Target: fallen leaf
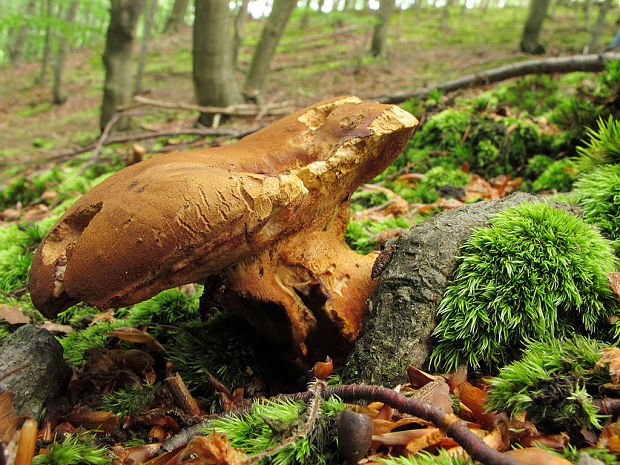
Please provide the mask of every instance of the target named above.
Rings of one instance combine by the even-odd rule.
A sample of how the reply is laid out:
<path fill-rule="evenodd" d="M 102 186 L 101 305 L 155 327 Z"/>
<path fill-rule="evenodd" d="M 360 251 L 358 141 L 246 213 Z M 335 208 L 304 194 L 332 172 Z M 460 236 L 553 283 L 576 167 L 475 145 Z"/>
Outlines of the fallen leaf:
<path fill-rule="evenodd" d="M 533 447 L 529 447 L 531 448 L 516 449 L 504 452 L 503 454 L 507 455 L 522 463 L 524 465 L 538 465 L 542 464 L 549 465 L 573 465 L 570 461 L 539 448 Z"/>
<path fill-rule="evenodd" d="M 241 451 L 234 449 L 228 440 L 225 434 L 221 434 L 214 431 L 207 436 L 197 437 L 191 440 L 183 452 L 183 456 L 195 455 L 184 462 L 185 464 L 206 465 L 245 465 L 249 459 L 247 455 Z"/>
<path fill-rule="evenodd" d="M 63 417 L 62 420 L 70 423 L 75 426 L 81 426 L 90 430 L 102 430 L 107 434 L 120 424 L 120 417 L 109 412 L 101 411 L 90 411 L 92 412 L 71 413 Z"/>
<path fill-rule="evenodd" d="M 616 347 L 606 347 L 601 352 L 601 358 L 597 361 L 596 366 L 601 367 L 608 365 L 611 380 L 613 384 L 620 384 L 620 348 Z"/>
<path fill-rule="evenodd" d="M 607 274 L 608 281 L 611 288 L 615 294 L 619 297 L 620 297 L 620 272 L 611 272 Z"/>
<path fill-rule="evenodd" d="M 407 368 L 407 373 L 410 384 L 416 387 L 420 387 L 433 381 L 434 381 L 440 377 L 438 377 L 430 374 L 416 367 L 409 365 Z"/>
<path fill-rule="evenodd" d="M 453 413 L 453 401 L 450 395 L 450 389 L 447 383 L 442 379 L 437 379 L 429 383 L 428 383 L 414 393 L 412 397 L 417 400 L 442 408 L 447 413 Z"/>
<path fill-rule="evenodd" d="M 127 327 L 123 327 L 107 332 L 108 336 L 114 336 L 126 341 L 138 343 L 143 343 L 154 352 L 162 355 L 166 355 L 166 351 L 156 339 L 150 333 L 135 328 Z"/>
<path fill-rule="evenodd" d="M 58 333 L 67 334 L 73 332 L 73 328 L 69 325 L 64 325 L 53 323 L 49 321 L 44 321 L 43 325 L 38 325 L 38 327 L 45 329 L 50 332 L 54 333 Z"/>
<path fill-rule="evenodd" d="M 326 380 L 332 374 L 333 370 L 333 362 L 331 358 L 327 355 L 325 362 L 316 362 L 312 370 L 312 376 L 319 379 Z"/>
<path fill-rule="evenodd" d="M 404 448 L 411 454 L 415 454 L 424 449 L 438 443 L 444 438 L 445 434 L 442 430 L 436 429 L 436 431 L 432 431 L 429 429 L 428 433 L 418 438 L 411 440 Z"/>
<path fill-rule="evenodd" d="M 392 432 L 372 436 L 372 440 L 386 446 L 405 446 L 416 439 L 441 430 L 435 427 L 427 427 L 425 428 Z M 442 436 L 443 438 L 443 431 Z"/>
<path fill-rule="evenodd" d="M 8 324 L 13 325 L 18 325 L 27 324 L 30 322 L 30 318 L 24 315 L 21 310 L 16 307 L 3 304 L 0 304 L 0 319 L 5 320 Z"/>

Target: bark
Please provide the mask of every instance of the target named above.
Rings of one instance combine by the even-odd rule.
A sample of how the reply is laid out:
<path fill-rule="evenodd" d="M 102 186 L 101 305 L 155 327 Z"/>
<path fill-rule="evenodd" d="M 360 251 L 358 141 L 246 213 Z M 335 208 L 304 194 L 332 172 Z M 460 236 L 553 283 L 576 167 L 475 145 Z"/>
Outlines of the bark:
<path fill-rule="evenodd" d="M 233 69 L 235 69 L 238 58 L 238 52 L 243 42 L 244 34 L 244 26 L 247 20 L 248 14 L 248 10 L 249 0 L 241 0 L 241 3 L 235 17 L 234 27 L 233 44 L 233 49 L 232 53 L 233 57 Z"/>
<path fill-rule="evenodd" d="M 451 92 L 459 89 L 485 85 L 515 77 L 533 74 L 565 73 L 578 71 L 591 72 L 598 72 L 604 70 L 607 62 L 614 60 L 620 60 L 620 53 L 604 53 L 602 54 L 579 55 L 528 60 L 469 75 L 456 79 L 411 91 L 384 96 L 376 100 L 383 103 L 398 103 L 413 98 L 425 98 L 434 90 L 440 90 L 444 92 Z"/>
<path fill-rule="evenodd" d="M 390 20 L 394 10 L 395 4 L 395 0 L 380 0 L 380 6 L 378 12 L 378 21 L 375 26 L 372 39 L 371 50 L 371 54 L 376 57 L 384 55 L 386 50 L 387 36 Z"/>
<path fill-rule="evenodd" d="M 69 49 L 69 31 L 65 31 L 63 35 L 59 38 L 58 49 L 54 66 L 54 78 L 52 94 L 53 94 L 53 104 L 61 104 L 65 102 L 67 98 L 63 87 L 64 69 L 65 60 Z M 64 21 L 69 29 L 75 21 L 78 5 L 77 0 L 73 0 L 69 5 Z"/>
<path fill-rule="evenodd" d="M 591 14 L 592 0 L 586 0 L 585 5 L 585 12 L 584 25 L 587 31 L 591 29 Z"/>
<path fill-rule="evenodd" d="M 143 93 L 142 84 L 142 80 L 147 57 L 148 54 L 150 38 L 158 6 L 158 0 L 149 0 L 149 7 L 144 17 L 143 34 L 136 77 L 133 91 L 134 95 Z"/>
<path fill-rule="evenodd" d="M 41 67 L 39 75 L 36 81 L 37 84 L 42 86 L 46 84 L 47 70 L 52 50 L 52 41 L 51 37 L 52 33 L 50 24 L 48 23 L 45 30 L 45 38 L 43 50 L 43 54 L 41 63 Z M 53 0 L 44 0 L 45 11 L 48 18 L 50 21 L 53 16 L 54 3 Z"/>
<path fill-rule="evenodd" d="M 244 85 L 244 91 L 247 95 L 254 96 L 260 96 L 266 83 L 269 68 L 277 46 L 288 21 L 297 2 L 296 0 L 274 0 L 271 12 L 262 31 L 259 41 L 254 52 L 250 67 Z"/>
<path fill-rule="evenodd" d="M 170 14 L 167 19 L 166 24 L 164 28 L 164 33 L 168 33 L 173 34 L 178 32 L 183 25 L 186 12 L 189 4 L 189 0 L 175 0 Z"/>
<path fill-rule="evenodd" d="M 454 2 L 454 0 L 447 0 L 445 5 L 443 8 L 442 14 L 440 20 L 439 28 L 444 31 L 446 22 L 449 17 L 449 11 L 452 6 Z"/>
<path fill-rule="evenodd" d="M 537 54 L 545 54 L 545 49 L 539 42 L 539 36 L 549 6 L 550 0 L 530 0 L 530 4 L 528 16 L 524 28 L 521 40 L 520 47 L 523 52 Z"/>
<path fill-rule="evenodd" d="M 598 45 L 599 40 L 604 28 L 605 18 L 612 5 L 612 0 L 605 0 L 600 6 L 599 14 L 595 25 L 592 31 L 592 34 L 590 42 L 588 46 L 589 51 L 595 50 Z"/>
<path fill-rule="evenodd" d="M 540 197 L 530 194 L 518 193 L 497 201 L 486 201 L 446 211 L 418 225 L 387 245 L 393 252 L 386 267 L 381 274 L 377 287 L 369 305 L 370 311 L 364 322 L 364 327 L 347 361 L 343 378 L 358 383 L 370 383 L 384 385 L 392 385 L 402 377 L 406 378 L 406 365 L 423 367 L 432 348 L 431 335 L 438 321 L 437 310 L 457 264 L 460 249 L 475 229 L 487 226 L 490 217 L 505 208 L 528 202 L 539 201 Z M 562 207 L 571 211 L 567 205 Z M 550 202 L 554 207 L 559 204 Z"/>
<path fill-rule="evenodd" d="M 22 64 L 23 60 L 24 49 L 28 31 L 27 18 L 35 13 L 36 4 L 36 0 L 29 0 L 26 9 L 24 17 L 16 33 L 16 39 L 10 51 L 11 62 L 16 65 Z"/>
<path fill-rule="evenodd" d="M 132 94 L 131 82 L 133 49 L 137 25 L 141 12 L 145 5 L 145 0 L 111 0 L 110 19 L 103 56 L 104 67 L 106 72 L 102 107 L 100 119 L 100 127 L 102 131 L 115 112 L 117 106 L 125 105 L 131 102 Z M 120 130 L 128 128 L 130 123 L 128 117 L 123 117 L 117 123 L 116 128 Z"/>
<path fill-rule="evenodd" d="M 198 103 L 202 106 L 212 106 L 225 107 L 241 102 L 241 95 L 235 79 L 232 63 L 232 37 L 230 33 L 230 12 L 228 3 L 220 0 L 195 0 L 195 21 L 193 31 L 193 81 Z M 212 121 L 212 114 L 201 113 L 198 122 L 204 125 L 210 125 Z"/>

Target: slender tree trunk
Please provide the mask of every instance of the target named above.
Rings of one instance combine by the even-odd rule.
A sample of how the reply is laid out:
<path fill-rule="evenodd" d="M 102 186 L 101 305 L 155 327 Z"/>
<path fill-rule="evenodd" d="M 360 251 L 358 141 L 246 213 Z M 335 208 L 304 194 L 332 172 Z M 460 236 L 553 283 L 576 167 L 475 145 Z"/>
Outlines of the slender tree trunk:
<path fill-rule="evenodd" d="M 304 12 L 301 20 L 299 28 L 303 31 L 308 27 L 310 15 L 309 16 L 310 10 L 310 0 L 305 0 L 303 8 L 304 8 Z"/>
<path fill-rule="evenodd" d="M 69 49 L 69 31 L 66 31 L 59 37 L 58 50 L 54 67 L 53 98 L 53 104 L 61 104 L 65 102 L 67 98 L 63 85 L 64 69 L 65 60 Z M 65 18 L 67 29 L 70 29 L 75 21 L 78 5 L 78 0 L 72 0 L 68 8 Z"/>
<path fill-rule="evenodd" d="M 106 73 L 104 87 L 103 101 L 100 119 L 100 126 L 103 130 L 116 111 L 116 107 L 127 104 L 131 101 L 132 93 L 131 79 L 133 66 L 132 62 L 135 37 L 137 24 L 141 13 L 145 5 L 145 0 L 111 0 L 110 21 L 107 32 L 105 49 L 103 55 L 103 60 Z M 130 123 L 129 118 L 125 116 L 117 122 L 115 128 L 119 130 L 127 129 Z"/>
<path fill-rule="evenodd" d="M 259 41 L 254 52 L 251 64 L 244 85 L 244 92 L 250 96 L 259 97 L 262 92 L 265 85 L 271 61 L 275 53 L 276 48 L 292 12 L 296 5 L 297 0 L 274 0 L 271 12 L 262 31 Z"/>
<path fill-rule="evenodd" d="M 36 0 L 29 0 L 26 8 L 24 21 L 23 19 L 17 30 L 16 39 L 10 51 L 11 62 L 16 65 L 21 64 L 23 61 L 24 50 L 28 31 L 28 17 L 32 16 L 35 12 L 36 4 Z"/>
<path fill-rule="evenodd" d="M 378 12 L 378 21 L 375 26 L 372 39 L 371 50 L 371 54 L 376 57 L 379 56 L 384 55 L 386 50 L 387 34 L 389 27 L 390 19 L 393 13 L 395 5 L 395 0 L 380 0 L 380 4 Z"/>
<path fill-rule="evenodd" d="M 530 0 L 530 4 L 528 16 L 524 28 L 520 45 L 522 51 L 527 53 L 540 54 L 545 54 L 545 49 L 539 42 L 539 36 L 549 6 L 550 0 Z"/>
<path fill-rule="evenodd" d="M 243 43 L 244 33 L 244 27 L 247 20 L 248 14 L 248 10 L 249 0 L 241 0 L 239 8 L 235 17 L 234 28 L 233 44 L 232 48 L 233 64 L 233 69 L 236 67 L 238 56 L 239 49 Z"/>
<path fill-rule="evenodd" d="M 591 18 L 592 0 L 586 0 L 585 2 L 585 6 L 584 25 L 586 29 L 586 30 L 590 31 L 591 29 Z"/>
<path fill-rule="evenodd" d="M 594 51 L 597 47 L 604 28 L 605 18 L 612 5 L 612 0 L 605 0 L 605 2 L 600 5 L 599 15 L 598 15 L 596 23 L 592 31 L 592 34 L 590 42 L 588 46 L 588 51 Z"/>
<path fill-rule="evenodd" d="M 45 40 L 43 50 L 43 54 L 41 63 L 41 67 L 39 75 L 36 81 L 37 84 L 43 86 L 46 84 L 47 76 L 47 70 L 50 59 L 52 49 L 51 30 L 51 25 L 48 23 L 45 30 Z M 54 3 L 53 0 L 45 0 L 45 9 L 48 20 L 52 21 L 51 20 L 53 16 Z"/>
<path fill-rule="evenodd" d="M 193 31 L 193 80 L 198 104 L 202 106 L 215 106 L 224 107 L 241 102 L 241 95 L 235 79 L 232 63 L 232 37 L 230 29 L 230 12 L 228 2 L 220 0 L 195 0 L 195 19 Z M 208 126 L 212 124 L 212 115 L 202 113 L 199 118 L 199 123 Z"/>
<path fill-rule="evenodd" d="M 173 34 L 179 31 L 184 22 L 185 15 L 189 4 L 189 0 L 175 0 L 170 15 L 169 15 L 164 28 L 164 33 L 168 33 Z"/>
<path fill-rule="evenodd" d="M 133 94 L 136 95 L 143 92 L 142 83 L 143 75 L 149 48 L 150 38 L 153 27 L 155 16 L 158 6 L 158 0 L 149 0 L 149 7 L 144 17 L 143 30 L 143 35 L 140 52 L 134 87 Z"/>

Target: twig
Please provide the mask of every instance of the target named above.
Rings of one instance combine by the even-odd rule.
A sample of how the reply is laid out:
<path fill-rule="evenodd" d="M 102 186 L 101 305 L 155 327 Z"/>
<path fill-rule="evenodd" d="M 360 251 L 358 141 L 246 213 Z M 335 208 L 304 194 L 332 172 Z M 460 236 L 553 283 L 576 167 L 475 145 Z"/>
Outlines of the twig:
<path fill-rule="evenodd" d="M 303 427 L 294 434 L 282 442 L 257 454 L 250 456 L 248 463 L 255 463 L 263 458 L 267 457 L 295 442 L 298 439 L 307 435 L 314 424 L 316 420 L 320 406 L 320 401 L 322 393 L 327 386 L 326 382 L 318 379 L 309 385 L 308 394 L 312 394 L 312 399 L 308 410 L 309 410 L 308 418 Z"/>
<path fill-rule="evenodd" d="M 620 53 L 601 53 L 603 54 L 577 55 L 539 59 L 533 59 L 510 64 L 489 70 L 467 75 L 460 78 L 431 85 L 425 88 L 384 96 L 376 100 L 382 103 L 399 103 L 412 98 L 426 98 L 433 90 L 439 90 L 445 92 L 450 92 L 460 89 L 483 85 L 525 75 L 534 74 L 563 73 L 578 71 L 597 72 L 604 70 L 607 62 L 614 60 L 620 60 Z"/>
<path fill-rule="evenodd" d="M 254 105 L 242 104 L 225 107 L 202 106 L 193 104 L 168 102 L 159 100 L 151 99 L 140 96 L 135 96 L 134 101 L 141 105 L 147 105 L 164 108 L 194 111 L 205 113 L 226 115 L 233 116 L 255 116 L 262 110 Z M 273 104 L 267 105 L 266 113 L 273 115 L 289 114 L 291 110 L 289 102 L 282 102 Z M 132 104 L 131 109 L 137 106 Z"/>
<path fill-rule="evenodd" d="M 79 172 L 79 176 L 82 176 L 87 169 L 89 168 L 97 161 L 104 142 L 108 136 L 113 125 L 123 116 L 128 116 L 129 113 L 125 112 L 117 112 L 112 116 L 106 124 L 103 130 L 101 135 L 98 140 L 88 162 L 83 166 Z"/>
<path fill-rule="evenodd" d="M 488 465 L 521 465 L 518 461 L 491 448 L 479 438 L 472 433 L 454 414 L 448 414 L 440 408 L 416 399 L 406 397 L 401 394 L 381 386 L 367 385 L 344 385 L 325 388 L 321 394 L 324 399 L 335 395 L 347 402 L 362 400 L 382 402 L 398 410 L 403 413 L 407 413 L 432 422 L 436 426 L 444 431 L 469 453 L 472 458 Z M 199 430 L 209 428 L 211 418 L 191 427 L 168 439 L 162 446 L 162 450 L 170 451 L 189 441 Z M 271 400 L 278 401 L 290 400 L 306 402 L 313 398 L 314 393 L 310 391 L 306 392 L 277 396 Z M 226 415 L 242 415 L 247 412 L 250 407 L 242 407 L 228 411 Z"/>

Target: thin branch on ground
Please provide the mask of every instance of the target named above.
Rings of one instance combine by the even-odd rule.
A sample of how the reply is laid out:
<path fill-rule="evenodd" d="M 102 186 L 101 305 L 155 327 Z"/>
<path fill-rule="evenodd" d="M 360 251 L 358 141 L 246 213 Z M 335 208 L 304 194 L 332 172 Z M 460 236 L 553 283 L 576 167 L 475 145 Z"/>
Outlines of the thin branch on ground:
<path fill-rule="evenodd" d="M 425 98 L 433 91 L 451 92 L 456 90 L 484 85 L 512 78 L 533 74 L 566 73 L 578 71 L 589 72 L 598 72 L 604 70 L 607 62 L 620 59 L 620 53 L 601 53 L 603 54 L 579 55 L 535 59 L 514 63 L 489 70 L 471 74 L 452 80 L 439 83 L 423 88 L 380 97 L 376 100 L 382 103 L 399 103 L 412 98 Z"/>
<path fill-rule="evenodd" d="M 272 115 L 282 115 L 289 114 L 292 110 L 290 102 L 283 102 L 265 105 L 266 111 L 264 109 L 252 104 L 241 104 L 222 107 L 204 106 L 179 102 L 170 102 L 147 98 L 140 96 L 134 96 L 135 103 L 123 108 L 125 109 L 146 105 L 164 108 L 194 111 L 202 113 L 217 114 L 231 116 L 255 116 L 260 113 Z"/>
<path fill-rule="evenodd" d="M 380 386 L 360 384 L 362 385 L 343 385 L 324 388 L 321 394 L 324 399 L 336 395 L 346 402 L 364 400 L 372 402 L 382 402 L 396 409 L 402 413 L 407 413 L 431 422 L 459 444 L 474 459 L 489 465 L 521 465 L 518 461 L 490 447 L 468 429 L 466 425 L 454 414 L 447 414 L 443 409 L 412 398 L 408 398 L 397 392 Z M 161 448 L 165 451 L 170 451 L 186 443 L 201 430 L 212 427 L 211 420 L 218 416 L 211 416 L 202 422 L 184 430 L 164 442 Z M 308 402 L 315 396 L 313 390 L 300 393 L 281 395 L 272 398 L 273 401 L 290 400 Z M 253 407 L 242 407 L 228 411 L 225 415 L 242 415 Z"/>

